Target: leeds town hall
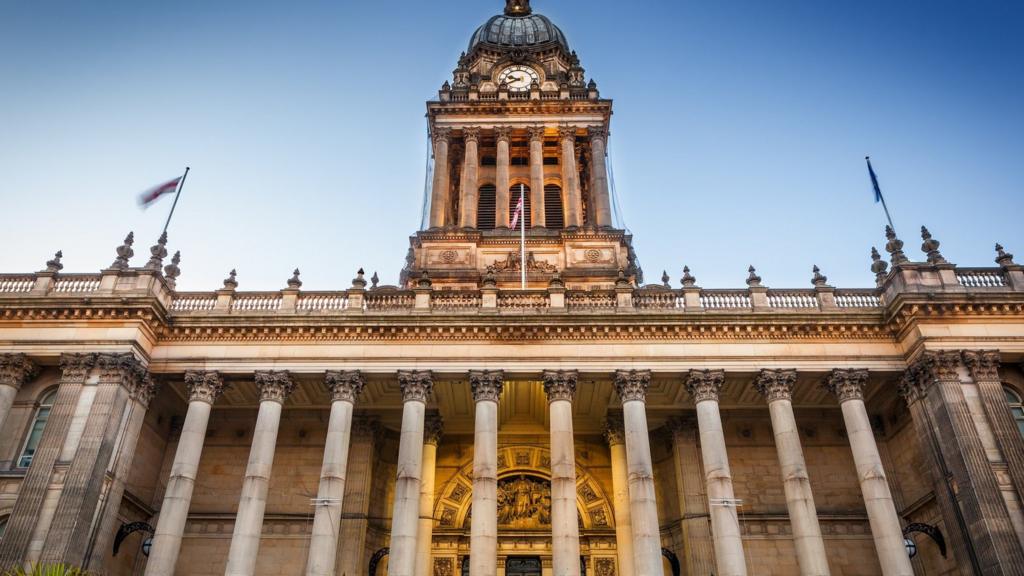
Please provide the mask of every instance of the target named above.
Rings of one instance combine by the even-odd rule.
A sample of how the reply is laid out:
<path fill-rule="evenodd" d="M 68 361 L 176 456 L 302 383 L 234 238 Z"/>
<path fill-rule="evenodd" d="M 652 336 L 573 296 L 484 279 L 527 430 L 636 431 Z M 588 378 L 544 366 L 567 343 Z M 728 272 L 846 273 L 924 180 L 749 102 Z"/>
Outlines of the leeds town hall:
<path fill-rule="evenodd" d="M 630 234 L 616 225 L 607 151 L 613 104 L 588 76 L 563 31 L 524 0 L 508 0 L 503 11 L 476 29 L 456 67 L 426 106 L 432 155 L 424 223 L 412 236 L 398 286 L 386 286 L 360 271 L 348 286 L 327 292 L 304 291 L 298 270 L 278 291 L 251 292 L 233 271 L 216 291 L 179 292 L 180 259 L 162 239 L 111 238 L 110 266 L 97 272 L 66 272 L 59 253 L 36 272 L 0 274 L 0 568 L 65 563 L 109 575 L 510 576 L 1024 575 L 1024 268 L 1001 245 L 968 268 L 948 261 L 930 231 L 879 231 L 878 250 L 864 246 L 865 289 L 834 288 L 817 268 L 804 288 L 770 288 L 752 267 L 741 289 L 702 289 L 699 269 L 645 284 Z"/>

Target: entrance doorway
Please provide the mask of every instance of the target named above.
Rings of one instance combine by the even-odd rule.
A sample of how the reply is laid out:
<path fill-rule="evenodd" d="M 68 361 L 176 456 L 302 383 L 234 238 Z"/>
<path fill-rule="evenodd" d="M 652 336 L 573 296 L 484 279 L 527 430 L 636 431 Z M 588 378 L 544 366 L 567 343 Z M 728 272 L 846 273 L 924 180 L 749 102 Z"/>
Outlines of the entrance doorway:
<path fill-rule="evenodd" d="M 505 571 L 505 576 L 541 576 L 542 572 L 542 565 L 539 557 L 510 557 L 506 560 Z"/>

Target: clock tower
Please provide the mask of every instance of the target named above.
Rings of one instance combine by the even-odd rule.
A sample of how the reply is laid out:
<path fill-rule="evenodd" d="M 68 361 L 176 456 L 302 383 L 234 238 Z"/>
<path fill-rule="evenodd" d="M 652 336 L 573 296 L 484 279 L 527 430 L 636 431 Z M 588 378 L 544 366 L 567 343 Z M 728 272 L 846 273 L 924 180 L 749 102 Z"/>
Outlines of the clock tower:
<path fill-rule="evenodd" d="M 475 31 L 450 80 L 444 82 L 436 99 L 426 103 L 433 157 L 424 228 L 414 235 L 401 282 L 411 288 L 429 279 L 435 289 L 474 289 L 482 284 L 507 289 L 520 288 L 522 265 L 526 267 L 529 289 L 543 289 L 560 283 L 571 289 L 611 289 L 617 284 L 642 282 L 629 235 L 614 226 L 606 150 L 613 102 L 600 96 L 596 82 L 585 80 L 585 71 L 563 32 L 548 18 L 533 11 L 529 0 L 507 0 L 504 13 L 492 17 Z M 525 264 L 521 255 L 521 226 L 525 226 Z M 523 205 L 522 215 L 515 217 L 520 201 Z"/>

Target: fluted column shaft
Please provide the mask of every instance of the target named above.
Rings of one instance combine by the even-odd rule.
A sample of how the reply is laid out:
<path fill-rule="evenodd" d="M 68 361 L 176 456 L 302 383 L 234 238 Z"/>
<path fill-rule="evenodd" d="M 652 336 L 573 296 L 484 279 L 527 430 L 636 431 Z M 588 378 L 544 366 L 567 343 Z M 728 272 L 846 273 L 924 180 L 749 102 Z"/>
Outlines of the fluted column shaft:
<path fill-rule="evenodd" d="M 495 202 L 495 228 L 507 228 L 510 223 L 510 144 L 512 129 L 507 127 L 500 127 L 495 129 L 496 143 L 496 172 L 495 185 L 496 189 Z"/>
<path fill-rule="evenodd" d="M 839 400 L 846 428 L 879 561 L 884 576 L 912 576 L 913 570 L 904 543 L 900 520 L 897 514 L 869 418 L 863 399 L 863 388 L 869 375 L 865 370 L 834 370 L 825 384 Z"/>
<path fill-rule="evenodd" d="M 447 212 L 450 186 L 449 148 L 451 131 L 446 128 L 434 128 L 433 141 L 434 161 L 429 224 L 429 228 L 444 227 Z"/>
<path fill-rule="evenodd" d="M 547 226 L 546 219 L 544 194 L 544 127 L 533 127 L 529 129 L 530 140 L 529 144 L 530 150 L 530 177 L 531 199 L 531 223 L 533 227 L 543 227 Z"/>
<path fill-rule="evenodd" d="M 609 446 L 611 464 L 614 514 L 616 534 L 616 544 L 620 576 L 633 576 L 635 572 L 634 567 L 634 553 L 628 478 L 628 468 L 626 451 L 624 427 L 622 421 L 609 419 L 606 425 L 605 436 Z"/>
<path fill-rule="evenodd" d="M 476 576 L 494 576 L 497 572 L 497 438 L 498 404 L 503 386 L 503 375 L 499 372 L 470 372 L 470 378 L 476 409 L 475 424 L 472 503 L 473 517 L 471 527 L 470 573 Z"/>
<path fill-rule="evenodd" d="M 479 130 L 474 128 L 467 128 L 463 130 L 465 146 L 464 160 L 461 178 L 461 194 L 459 226 L 465 228 L 476 228 L 479 202 L 478 178 L 479 170 L 479 151 L 478 147 L 479 135 Z"/>
<path fill-rule="evenodd" d="M 718 401 L 719 393 L 724 382 L 724 371 L 696 371 L 691 373 L 687 381 L 687 387 L 696 404 L 699 432 L 712 525 L 713 538 L 718 574 L 722 576 L 745 576 L 747 571 L 737 510 Z"/>
<path fill-rule="evenodd" d="M 544 387 L 549 402 L 551 457 L 552 532 L 553 576 L 580 576 L 580 552 L 578 518 L 576 499 L 575 457 L 572 415 L 572 401 L 575 394 L 578 375 L 573 371 L 549 371 L 544 373 Z"/>
<path fill-rule="evenodd" d="M 589 131 L 591 146 L 592 163 L 591 170 L 591 193 L 594 204 L 595 226 L 600 227 L 612 226 L 611 207 L 606 157 L 606 145 L 608 132 L 605 127 L 591 128 Z"/>
<path fill-rule="evenodd" d="M 313 524 L 306 572 L 307 576 L 333 576 L 335 568 L 343 502 L 344 498 L 354 405 L 364 386 L 363 378 L 359 372 L 328 372 L 325 379 L 332 396 L 332 402 Z"/>
<path fill-rule="evenodd" d="M 254 379 L 262 394 L 248 462 L 243 484 L 225 571 L 225 576 L 252 576 L 255 572 L 270 480 L 284 401 L 294 389 L 294 383 L 287 372 L 257 372 Z"/>
<path fill-rule="evenodd" d="M 559 131 L 562 153 L 561 163 L 563 190 L 563 200 L 565 215 L 565 227 L 578 227 L 582 225 L 582 208 L 579 173 L 575 144 L 577 131 L 573 128 L 564 128 Z"/>
<path fill-rule="evenodd" d="M 389 576 L 413 576 L 415 572 L 417 544 L 419 505 L 422 478 L 424 426 L 426 403 L 432 390 L 432 375 L 428 372 L 401 372 L 398 377 L 403 396 L 403 414 L 394 497 L 388 570 Z"/>
<path fill-rule="evenodd" d="M 755 387 L 767 399 L 777 451 L 796 552 L 801 576 L 828 576 L 830 572 L 807 469 L 791 402 L 793 388 L 797 375 L 795 371 L 774 371 L 764 370 L 755 382 Z"/>
<path fill-rule="evenodd" d="M 203 448 L 212 407 L 225 388 L 222 378 L 216 372 L 187 372 L 184 379 L 189 390 L 189 403 L 166 488 L 145 573 L 146 576 L 173 576 L 175 570 Z"/>
<path fill-rule="evenodd" d="M 417 535 L 416 576 L 431 576 L 434 572 L 431 564 L 434 494 L 435 490 L 437 449 L 443 432 L 443 422 L 439 416 L 426 418 L 425 425 L 423 453 L 423 469 L 420 493 L 419 524 Z"/>

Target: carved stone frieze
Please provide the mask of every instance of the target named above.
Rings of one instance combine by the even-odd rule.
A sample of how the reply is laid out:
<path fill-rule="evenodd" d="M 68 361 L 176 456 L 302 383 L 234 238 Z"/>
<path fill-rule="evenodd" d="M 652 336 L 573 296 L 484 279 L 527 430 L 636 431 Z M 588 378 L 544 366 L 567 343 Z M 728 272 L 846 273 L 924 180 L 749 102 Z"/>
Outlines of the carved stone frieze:
<path fill-rule="evenodd" d="M 355 404 L 365 386 L 365 381 L 362 375 L 359 371 L 328 371 L 325 377 L 325 383 L 331 394 L 332 402 L 336 402 L 343 401 Z"/>
<path fill-rule="evenodd" d="M 793 389 L 795 385 L 798 373 L 794 370 L 762 370 L 755 379 L 754 384 L 756 389 L 769 403 L 780 400 L 791 400 Z"/>
<path fill-rule="evenodd" d="M 567 401 L 572 402 L 574 398 L 576 390 L 578 377 L 578 372 L 574 370 L 548 370 L 543 372 L 544 390 L 549 402 L 562 401 Z"/>
<path fill-rule="evenodd" d="M 469 376 L 473 398 L 475 402 L 487 401 L 498 402 L 503 389 L 503 373 L 500 371 L 488 371 L 470 371 Z"/>
<path fill-rule="evenodd" d="M 825 388 L 837 398 L 840 404 L 849 400 L 864 400 L 864 388 L 867 382 L 869 375 L 868 370 L 858 369 L 834 369 L 826 378 L 824 384 Z"/>
<path fill-rule="evenodd" d="M 1001 357 L 999 351 L 966 351 L 962 352 L 962 358 L 964 363 L 970 372 L 972 378 L 977 382 L 986 381 L 1000 381 L 999 372 Z"/>
<path fill-rule="evenodd" d="M 404 402 L 416 401 L 426 403 L 429 399 L 431 395 L 433 387 L 432 373 L 428 371 L 400 371 L 398 374 L 398 379 Z"/>
<path fill-rule="evenodd" d="M 290 394 L 294 391 L 295 383 L 290 374 L 285 371 L 256 371 L 255 376 L 256 384 L 260 391 L 260 402 L 275 402 L 283 404 Z"/>
<path fill-rule="evenodd" d="M 693 399 L 695 403 L 707 401 L 718 401 L 720 392 L 724 383 L 725 375 L 724 371 L 720 370 L 696 370 L 690 372 L 687 377 L 686 386 L 688 392 Z"/>
<path fill-rule="evenodd" d="M 189 394 L 188 399 L 190 403 L 196 401 L 208 403 L 212 406 L 228 387 L 221 376 L 218 372 L 210 371 L 187 371 L 185 374 L 185 381 Z"/>
<path fill-rule="evenodd" d="M 646 402 L 646 394 L 650 384 L 651 374 L 650 370 L 620 370 L 615 373 L 614 387 L 622 403 L 634 401 Z"/>
<path fill-rule="evenodd" d="M 0 354 L 0 385 L 10 386 L 18 390 L 24 384 L 35 377 L 39 371 L 38 366 L 33 362 L 24 354 Z"/>

